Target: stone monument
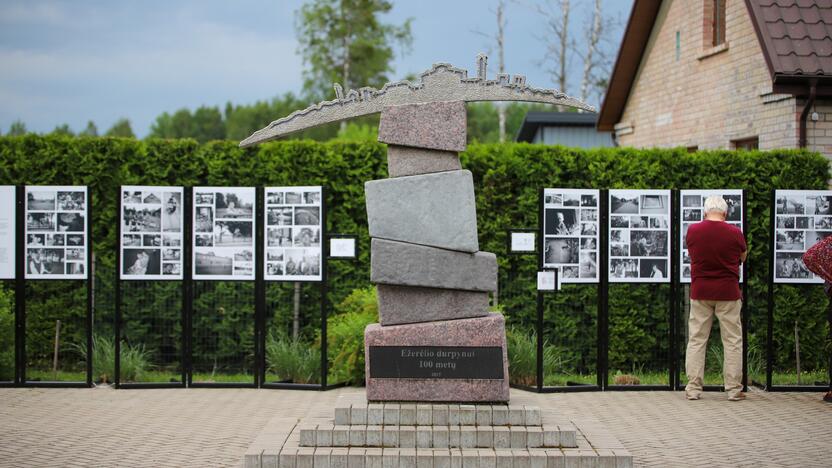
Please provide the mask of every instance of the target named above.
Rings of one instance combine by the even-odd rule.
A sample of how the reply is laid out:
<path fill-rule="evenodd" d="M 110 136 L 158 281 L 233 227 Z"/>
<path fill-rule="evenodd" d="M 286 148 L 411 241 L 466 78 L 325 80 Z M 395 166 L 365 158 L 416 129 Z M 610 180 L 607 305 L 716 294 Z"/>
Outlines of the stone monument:
<path fill-rule="evenodd" d="M 379 323 L 365 328 L 366 401 L 348 401 L 336 406 L 334 420 L 302 422 L 285 435 L 281 449 L 267 457 L 265 451 L 259 453 L 258 464 L 285 468 L 443 468 L 488 467 L 548 468 L 574 462 L 607 460 L 612 466 L 629 466 L 631 459 L 620 446 L 605 453 L 583 450 L 575 427 L 569 422 L 531 406 L 509 405 L 509 380 L 504 317 L 489 311 L 489 293 L 497 290 L 497 256 L 479 250 L 473 176 L 462 168 L 457 153 L 466 149 L 466 101 L 531 101 L 594 110 L 589 106 L 556 91 L 527 87 L 524 76 L 499 74 L 495 80 L 486 79 L 486 56 L 477 56 L 477 77 L 469 78 L 465 70 L 441 63 L 422 74 L 418 84 L 405 81 L 386 84 L 382 89 L 364 88 L 344 94 L 340 85 L 335 85 L 337 99 L 320 103 L 275 121 L 243 141 L 240 146 L 248 146 L 318 125 L 380 112 L 379 141 L 388 144 L 388 179 L 366 182 L 365 189 L 371 249 L 371 280 L 378 288 Z"/>

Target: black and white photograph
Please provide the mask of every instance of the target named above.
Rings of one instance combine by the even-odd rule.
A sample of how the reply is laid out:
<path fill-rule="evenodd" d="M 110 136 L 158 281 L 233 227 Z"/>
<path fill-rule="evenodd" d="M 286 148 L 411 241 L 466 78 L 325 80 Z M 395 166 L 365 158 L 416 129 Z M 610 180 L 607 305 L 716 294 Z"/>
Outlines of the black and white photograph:
<path fill-rule="evenodd" d="M 122 210 L 122 232 L 161 232 L 161 227 L 162 209 L 158 206 L 130 205 L 123 205 Z"/>
<path fill-rule="evenodd" d="M 544 245 L 544 264 L 578 264 L 579 258 L 579 238 L 545 238 Z"/>
<path fill-rule="evenodd" d="M 194 237 L 193 278 L 197 280 L 254 280 L 254 275 L 252 258 L 255 247 L 255 221 L 254 217 L 256 190 L 251 187 L 194 187 L 194 205 L 193 209 Z"/>
<path fill-rule="evenodd" d="M 140 249 L 126 248 L 122 250 L 122 277 L 132 276 L 137 277 L 153 276 L 161 274 L 161 268 L 160 253 L 158 249 Z"/>
<path fill-rule="evenodd" d="M 598 202 L 600 191 L 591 189 L 568 189 L 546 188 L 543 192 L 543 228 L 544 236 L 541 240 L 542 246 L 543 268 L 559 268 L 561 281 L 565 283 L 593 283 L 598 281 L 597 255 L 599 221 Z"/>
<path fill-rule="evenodd" d="M 662 283 L 669 282 L 668 273 L 670 242 L 670 190 L 621 190 L 609 190 L 610 203 L 609 266 L 610 282 L 627 282 Z M 690 197 L 686 203 L 693 205 L 700 202 L 699 198 Z"/>
<path fill-rule="evenodd" d="M 777 190 L 775 194 L 776 201 L 774 231 L 775 262 L 774 283 L 823 283 L 822 279 L 809 271 L 802 262 L 802 255 L 809 249 L 832 233 L 832 190 Z"/>
<path fill-rule="evenodd" d="M 700 222 L 705 219 L 704 202 L 708 197 L 717 195 L 722 197 L 727 203 L 726 221 L 742 230 L 743 215 L 742 190 L 738 189 L 688 189 L 680 191 L 681 198 L 682 228 L 679 233 L 681 249 L 679 254 L 682 265 L 690 265 L 690 259 L 685 249 L 688 230 L 690 226 Z M 680 282 L 687 283 L 691 282 L 690 267 L 686 268 L 681 268 L 679 272 Z M 742 282 L 742 269 L 741 274 L 740 282 Z"/>
<path fill-rule="evenodd" d="M 27 279 L 49 278 L 54 279 L 86 279 L 85 263 L 87 259 L 85 253 L 86 237 L 87 188 L 83 186 L 25 186 L 25 239 L 28 246 L 25 273 Z"/>
<path fill-rule="evenodd" d="M 164 232 L 182 232 L 183 228 L 182 225 L 183 223 L 182 192 L 163 192 L 163 197 L 164 203 L 162 209 L 162 224 Z"/>
<path fill-rule="evenodd" d="M 170 247 L 180 247 L 182 244 L 182 240 L 180 236 L 176 235 L 172 235 L 164 234 L 163 237 L 163 246 Z"/>
<path fill-rule="evenodd" d="M 264 206 L 266 223 L 263 228 L 267 247 L 265 254 L 264 270 L 265 279 L 271 281 L 322 281 L 322 244 L 323 230 L 321 225 L 322 203 L 322 188 L 318 186 L 308 187 L 265 187 L 265 197 L 268 203 Z"/>
<path fill-rule="evenodd" d="M 142 244 L 145 247 L 160 247 L 162 243 L 162 236 L 159 234 L 144 234 Z"/>
<path fill-rule="evenodd" d="M 162 250 L 162 257 L 163 261 L 177 261 L 181 259 L 181 249 L 175 249 L 167 248 Z"/>
<path fill-rule="evenodd" d="M 182 265 L 179 261 L 174 263 L 163 263 L 162 274 L 168 276 L 177 276 L 177 277 L 182 275 Z"/>

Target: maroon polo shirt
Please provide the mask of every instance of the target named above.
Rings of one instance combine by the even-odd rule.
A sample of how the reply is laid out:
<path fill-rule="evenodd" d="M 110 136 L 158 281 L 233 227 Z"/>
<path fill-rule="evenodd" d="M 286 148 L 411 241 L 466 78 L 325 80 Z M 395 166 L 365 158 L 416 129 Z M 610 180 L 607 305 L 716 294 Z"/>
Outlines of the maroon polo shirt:
<path fill-rule="evenodd" d="M 742 298 L 739 286 L 739 271 L 741 254 L 746 251 L 747 247 L 744 237 L 740 229 L 721 221 L 704 220 L 690 226 L 686 238 L 686 244 L 691 261 L 691 272 L 692 282 L 690 294 L 690 299 L 701 300 L 730 301 L 738 300 Z"/>

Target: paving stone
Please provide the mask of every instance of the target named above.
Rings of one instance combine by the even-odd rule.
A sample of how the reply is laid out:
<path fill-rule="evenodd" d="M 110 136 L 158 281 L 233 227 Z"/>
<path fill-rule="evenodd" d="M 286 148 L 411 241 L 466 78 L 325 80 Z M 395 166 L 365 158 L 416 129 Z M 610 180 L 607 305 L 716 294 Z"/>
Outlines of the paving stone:
<path fill-rule="evenodd" d="M 509 427 L 503 426 L 495 426 L 493 430 L 494 448 L 511 448 L 511 442 L 510 431 Z"/>
<path fill-rule="evenodd" d="M 448 410 L 448 425 L 459 425 L 460 421 L 459 404 L 447 404 Z"/>
<path fill-rule="evenodd" d="M 538 448 L 543 446 L 543 432 L 541 427 L 532 426 L 527 428 L 526 434 L 527 440 L 527 447 L 532 448 Z"/>
<path fill-rule="evenodd" d="M 332 449 L 327 447 L 316 447 L 313 458 L 313 464 L 314 468 L 331 468 L 330 459 Z"/>
<path fill-rule="evenodd" d="M 479 453 L 475 450 L 470 450 L 462 449 L 462 468 L 479 468 Z"/>
<path fill-rule="evenodd" d="M 449 424 L 448 419 L 448 405 L 441 404 L 433 405 L 433 415 L 432 413 L 433 424 L 437 426 L 444 426 Z"/>
<path fill-rule="evenodd" d="M 335 408 L 334 419 L 334 425 L 347 425 L 351 424 L 350 406 L 338 406 Z"/>
<path fill-rule="evenodd" d="M 391 285 L 379 284 L 377 288 L 379 316 L 380 323 L 384 326 L 402 324 L 487 316 L 489 312 L 489 298 L 487 292 Z"/>
<path fill-rule="evenodd" d="M 367 425 L 381 425 L 384 423 L 383 414 L 384 416 L 383 404 L 377 404 L 370 403 L 367 408 Z"/>
<path fill-rule="evenodd" d="M 415 426 L 399 426 L 399 448 L 416 448 L 416 430 Z"/>
<path fill-rule="evenodd" d="M 362 448 L 355 447 L 351 447 L 348 451 L 348 468 L 366 468 L 366 458 L 365 460 L 366 449 Z"/>
<path fill-rule="evenodd" d="M 432 441 L 433 435 L 431 427 L 427 426 L 416 426 L 416 448 L 432 448 Z"/>
<path fill-rule="evenodd" d="M 399 425 L 400 405 L 397 403 L 384 403 L 384 426 L 393 425 Z"/>
<path fill-rule="evenodd" d="M 508 406 L 504 405 L 494 405 L 492 408 L 492 424 L 495 426 L 501 426 L 508 425 L 509 421 L 508 414 Z"/>
<path fill-rule="evenodd" d="M 460 426 L 460 448 L 473 448 L 477 446 L 477 434 L 476 427 L 472 426 Z"/>
<path fill-rule="evenodd" d="M 360 426 L 355 428 L 351 428 L 349 432 L 349 445 L 353 447 L 361 447 L 367 445 L 366 440 L 366 426 Z"/>
<path fill-rule="evenodd" d="M 459 405 L 459 425 L 476 425 L 476 405 Z"/>
<path fill-rule="evenodd" d="M 477 447 L 488 448 L 494 448 L 494 443 L 493 430 L 491 426 L 477 426 Z"/>
<path fill-rule="evenodd" d="M 448 427 L 440 426 L 434 426 L 432 431 L 433 441 L 433 447 L 438 448 L 449 448 L 449 432 Z"/>
<path fill-rule="evenodd" d="M 352 405 L 350 412 L 350 419 L 352 425 L 367 425 L 367 405 L 365 404 L 363 405 Z"/>
<path fill-rule="evenodd" d="M 373 238 L 371 242 L 371 283 L 382 284 L 491 292 L 497 289 L 497 268 L 496 257 L 493 253 L 483 252 L 470 253 L 458 252 L 427 246 L 389 240 Z"/>
<path fill-rule="evenodd" d="M 476 425 L 481 426 L 487 426 L 492 424 L 492 409 L 490 405 L 477 405 L 475 413 L 476 413 Z"/>
<path fill-rule="evenodd" d="M 365 435 L 366 443 L 367 447 L 380 447 L 383 445 L 382 430 L 383 426 L 375 425 L 367 426 Z"/>
<path fill-rule="evenodd" d="M 388 426 L 384 425 L 383 428 L 383 435 L 382 433 L 384 447 L 399 447 L 399 426 Z"/>
<path fill-rule="evenodd" d="M 395 145 L 388 145 L 387 152 L 388 173 L 389 177 L 398 177 L 430 173 L 448 171 L 460 170 L 461 166 L 458 153 L 453 151 L 442 151 Z"/>
<path fill-rule="evenodd" d="M 417 452 L 415 448 L 402 448 L 399 453 L 399 468 L 417 468 Z"/>
<path fill-rule="evenodd" d="M 465 151 L 467 140 L 467 114 L 464 102 L 460 101 L 450 101 L 446 102 L 434 102 L 422 104 L 409 104 L 387 107 L 383 109 L 379 123 L 379 129 L 378 140 L 383 143 L 456 152 Z"/>
<path fill-rule="evenodd" d="M 523 407 L 509 406 L 509 424 L 513 426 L 520 426 L 525 425 L 525 410 Z"/>
<path fill-rule="evenodd" d="M 465 170 L 438 173 L 369 181 L 365 183 L 365 194 L 369 232 L 370 237 L 404 242 L 463 252 L 473 253 L 478 251 L 476 208 L 472 173 Z"/>
<path fill-rule="evenodd" d="M 382 458 L 383 456 L 383 449 L 379 448 L 367 448 L 365 456 L 365 468 L 383 468 Z"/>
<path fill-rule="evenodd" d="M 420 426 L 428 426 L 432 424 L 432 406 L 428 404 L 418 404 L 417 407 L 417 418 L 416 424 Z"/>
<path fill-rule="evenodd" d="M 525 448 L 527 443 L 526 432 L 526 428 L 521 426 L 512 426 L 510 429 L 511 445 L 512 449 L 519 448 Z"/>
<path fill-rule="evenodd" d="M 401 404 L 400 408 L 399 421 L 399 425 L 416 425 L 416 404 Z"/>
<path fill-rule="evenodd" d="M 335 447 L 346 447 L 350 445 L 350 426 L 343 426 L 337 425 L 333 428 L 331 437 L 332 441 L 331 445 Z"/>

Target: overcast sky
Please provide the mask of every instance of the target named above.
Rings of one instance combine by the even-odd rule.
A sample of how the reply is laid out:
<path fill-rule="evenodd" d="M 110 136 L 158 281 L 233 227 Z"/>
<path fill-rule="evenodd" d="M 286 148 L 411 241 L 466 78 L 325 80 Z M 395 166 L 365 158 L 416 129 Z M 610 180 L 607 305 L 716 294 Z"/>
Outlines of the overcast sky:
<path fill-rule="evenodd" d="M 293 14 L 304 0 L 162 0 L 118 1 L 114 0 L 16 1 L 1 0 L 0 13 L 0 130 L 5 134 L 13 121 L 21 119 L 30 131 L 47 132 L 66 122 L 75 132 L 82 130 L 89 119 L 95 122 L 102 133 L 121 117 L 129 118 L 138 137 L 144 137 L 156 116 L 185 107 L 224 106 L 227 101 L 243 104 L 301 90 L 303 62 L 297 53 Z M 473 32 L 478 30 L 490 33 L 496 29 L 492 9 L 496 0 L 398 0 L 385 20 L 399 25 L 405 18 L 413 18 L 413 46 L 409 55 L 396 57 L 394 78 L 426 70 L 434 62 L 449 62 L 474 72 L 475 55 L 489 46 L 487 39 Z M 507 12 L 506 53 L 507 72 L 526 74 L 528 85 L 554 88 L 553 80 L 540 63 L 545 53 L 540 37 L 545 31 L 541 17 L 520 3 L 509 3 Z M 633 0 L 603 0 L 607 13 L 626 22 Z M 588 20 L 590 0 L 573 0 L 576 28 Z M 581 64 L 575 58 L 568 92 L 576 94 Z M 616 54 L 622 27 L 619 31 L 609 53 Z M 492 77 L 496 66 L 493 57 L 488 71 Z"/>

